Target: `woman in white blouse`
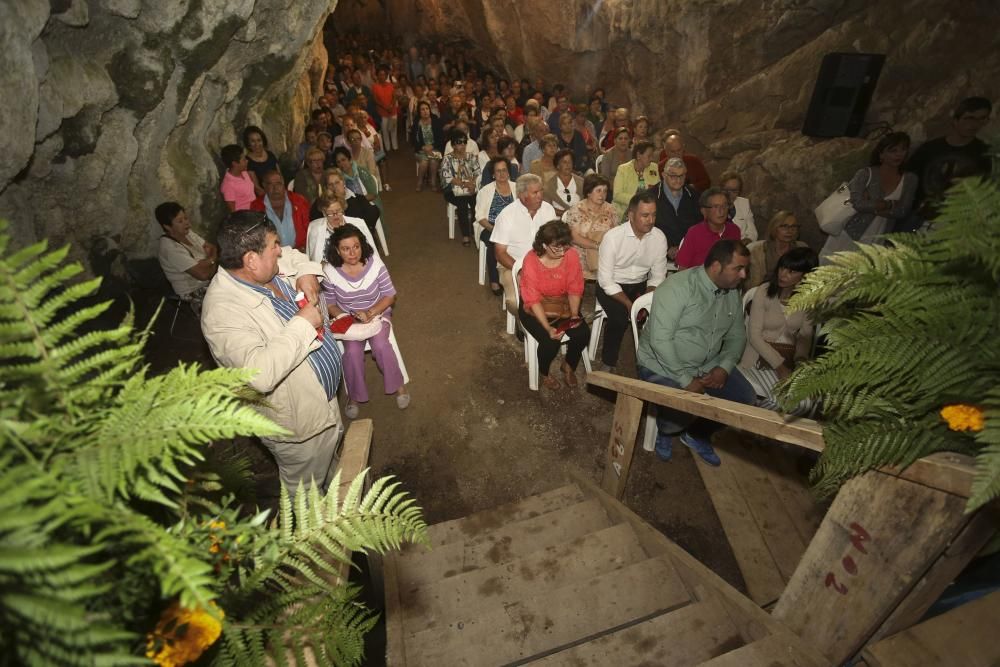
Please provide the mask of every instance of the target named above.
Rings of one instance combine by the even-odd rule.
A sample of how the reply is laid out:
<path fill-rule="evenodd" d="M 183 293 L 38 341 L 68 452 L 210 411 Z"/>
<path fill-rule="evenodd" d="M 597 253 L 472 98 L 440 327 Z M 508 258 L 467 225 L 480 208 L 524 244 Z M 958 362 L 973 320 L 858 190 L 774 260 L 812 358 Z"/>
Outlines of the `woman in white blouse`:
<path fill-rule="evenodd" d="M 729 214 L 731 219 L 740 229 L 743 242 L 746 245 L 758 239 L 758 231 L 755 224 L 754 217 L 748 198 L 742 195 L 743 187 L 743 181 L 741 176 L 734 172 L 724 172 L 721 177 L 721 187 L 729 199 L 730 207 Z"/>
<path fill-rule="evenodd" d="M 543 189 L 543 200 L 551 204 L 555 210 L 558 217 L 561 218 L 564 212 L 573 206 L 579 204 L 583 196 L 583 179 L 573 172 L 574 162 L 574 155 L 572 149 L 561 149 L 555 155 L 553 159 L 556 170 L 554 175 L 544 182 Z"/>
<path fill-rule="evenodd" d="M 808 359 L 813 336 L 813 324 L 802 311 L 786 312 L 787 303 L 805 275 L 818 266 L 818 256 L 810 247 L 798 247 L 782 255 L 769 281 L 760 285 L 753 294 L 747 326 L 747 344 L 739 366 L 762 400 L 760 405 L 774 408 L 773 387 L 778 381 L 788 377 L 797 363 Z"/>

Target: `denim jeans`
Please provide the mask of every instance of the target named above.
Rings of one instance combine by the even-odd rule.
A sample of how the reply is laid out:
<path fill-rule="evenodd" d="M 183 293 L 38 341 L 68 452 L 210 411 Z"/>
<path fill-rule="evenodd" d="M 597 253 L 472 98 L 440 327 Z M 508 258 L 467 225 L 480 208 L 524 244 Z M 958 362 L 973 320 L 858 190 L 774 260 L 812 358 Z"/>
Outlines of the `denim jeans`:
<path fill-rule="evenodd" d="M 661 406 L 656 406 L 656 417 L 658 432 L 664 435 L 677 435 L 686 430 L 698 438 L 708 439 L 714 431 L 722 426 L 716 422 L 700 419 L 687 413 Z M 750 405 L 754 404 L 756 397 L 754 389 L 735 366 L 729 374 L 723 387 L 719 389 L 707 388 L 704 393 L 714 397 Z M 668 387 L 683 389 L 675 380 L 657 374 L 640 365 L 637 369 L 642 380 Z"/>

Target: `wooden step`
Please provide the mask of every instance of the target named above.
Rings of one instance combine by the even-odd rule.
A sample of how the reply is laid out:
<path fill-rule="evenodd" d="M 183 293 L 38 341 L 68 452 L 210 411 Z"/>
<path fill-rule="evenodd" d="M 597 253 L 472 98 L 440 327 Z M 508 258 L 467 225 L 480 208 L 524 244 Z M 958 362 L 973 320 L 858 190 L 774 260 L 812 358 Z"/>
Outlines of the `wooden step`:
<path fill-rule="evenodd" d="M 668 665 L 675 667 L 694 665 L 740 647 L 745 643 L 726 611 L 713 600 L 694 603 L 635 625 L 598 638 L 530 663 L 534 667 L 604 667 L 611 665 L 618 667 L 639 667 L 653 665 Z"/>
<path fill-rule="evenodd" d="M 465 541 L 454 541 L 428 550 L 414 551 L 401 555 L 397 560 L 397 575 L 402 589 L 407 590 L 460 574 L 508 562 L 546 548 L 570 542 L 589 533 L 596 532 L 611 525 L 603 506 L 595 499 L 552 510 L 533 517 L 510 523 Z"/>
<path fill-rule="evenodd" d="M 864 649 L 862 655 L 871 667 L 899 667 L 911 665 L 960 665 L 964 667 L 994 667 L 1000 664 L 1000 644 L 995 635 L 1000 614 L 1000 592 L 994 592 L 923 622 L 884 639 Z"/>
<path fill-rule="evenodd" d="M 504 603 L 498 596 L 486 601 L 471 616 L 406 637 L 400 656 L 405 665 L 452 666 L 467 665 L 478 667 L 528 661 L 655 615 L 665 613 L 689 603 L 689 597 L 668 556 L 646 560 L 553 590 L 537 592 L 517 601 Z"/>
<path fill-rule="evenodd" d="M 799 650 L 797 645 L 802 640 L 788 631 L 781 631 L 723 654 L 710 660 L 700 663 L 704 667 L 823 667 L 825 663 L 816 661 L 814 657 L 810 656 Z"/>
<path fill-rule="evenodd" d="M 431 525 L 428 530 L 431 545 L 440 546 L 455 541 L 463 541 L 474 538 L 509 523 L 530 518 L 583 501 L 585 498 L 577 485 L 571 484 L 519 501 L 473 514 L 466 517 Z M 411 547 L 411 549 L 420 549 L 423 547 Z"/>
<path fill-rule="evenodd" d="M 410 635 L 426 629 L 475 618 L 481 609 L 507 604 L 549 590 L 565 587 L 646 559 L 647 555 L 629 525 L 619 524 L 576 539 L 571 542 L 546 548 L 506 563 L 453 576 L 424 586 L 408 587 L 400 580 L 400 599 L 404 631 Z"/>

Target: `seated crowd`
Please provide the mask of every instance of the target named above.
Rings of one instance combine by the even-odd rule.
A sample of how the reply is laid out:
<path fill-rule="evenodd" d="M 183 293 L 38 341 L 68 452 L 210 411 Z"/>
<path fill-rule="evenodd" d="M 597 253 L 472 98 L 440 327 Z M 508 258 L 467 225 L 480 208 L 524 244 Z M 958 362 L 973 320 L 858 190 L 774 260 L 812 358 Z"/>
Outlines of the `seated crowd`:
<path fill-rule="evenodd" d="M 971 97 L 957 106 L 952 130 L 911 155 L 908 135 L 892 131 L 879 140 L 868 163 L 848 181 L 856 215 L 831 234 L 819 255 L 798 239 L 800 224 L 794 211 L 776 211 L 761 238 L 741 173 L 726 171 L 715 188 L 701 158 L 687 151 L 680 130 L 655 131 L 649 118 L 609 104 L 601 87 L 574 105 L 564 85 L 546 86 L 542 78 L 509 80 L 483 71 L 456 49 L 370 47 L 347 38 L 344 52 L 334 57 L 292 165 L 280 165 L 260 127 L 246 127 L 242 144 L 222 147 L 221 199 L 231 212 L 215 246 L 194 235 L 181 205 L 168 201 L 155 209 L 163 231 L 159 258 L 178 295 L 202 312 L 203 329 L 215 358 L 224 366 L 268 367 L 252 385 L 267 394 L 286 377 L 328 399 L 305 410 L 286 392 L 271 408 L 288 411 L 293 437 L 267 441 L 290 481 L 316 470 L 293 462 L 288 442 L 306 442 L 326 452 L 325 433 L 336 413 L 335 389 L 343 372 L 349 397 L 346 414 L 353 419 L 368 398 L 364 377 L 364 348 L 369 347 L 383 376 L 384 388 L 403 409 L 410 403 L 390 323 L 397 292 L 374 241 L 379 234 L 384 254 L 386 161 L 408 143 L 416 164 L 416 190 L 439 192 L 452 211 L 466 247 L 477 224 L 491 287 L 537 344 L 538 368 L 546 389 L 577 386 L 576 369 L 590 342 L 592 327 L 603 327 L 602 368 L 615 372 L 622 342 L 633 325 L 634 302 L 651 293 L 637 351 L 638 376 L 650 382 L 773 408 L 773 386 L 811 353 L 814 325 L 800 313 L 786 313 L 786 304 L 804 276 L 835 252 L 881 241 L 887 231 L 920 229 L 944 189 L 943 164 L 960 164 L 962 174 L 984 173 L 989 167 L 986 145 L 976 137 L 992 111 L 988 99 Z M 711 464 L 719 464 L 709 440 L 712 426 L 663 408 L 658 413 L 657 455 L 668 460 L 675 437 Z M 211 312 L 213 290 L 228 294 L 227 320 Z M 596 312 L 590 327 L 581 304 L 591 284 Z M 564 344 L 560 383 L 549 368 Z M 314 372 L 311 383 L 299 370 L 306 359 Z"/>

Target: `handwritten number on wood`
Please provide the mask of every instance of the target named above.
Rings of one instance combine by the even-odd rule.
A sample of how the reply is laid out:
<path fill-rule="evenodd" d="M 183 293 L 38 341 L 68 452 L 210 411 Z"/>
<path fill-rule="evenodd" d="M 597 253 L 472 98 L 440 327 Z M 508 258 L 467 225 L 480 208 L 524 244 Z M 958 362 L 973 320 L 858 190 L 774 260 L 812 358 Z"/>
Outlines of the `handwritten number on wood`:
<path fill-rule="evenodd" d="M 871 540 L 871 536 L 858 522 L 853 522 L 848 525 L 851 531 L 850 538 L 851 545 L 861 554 L 867 555 L 868 553 L 865 543 Z M 841 595 L 845 595 L 849 590 L 847 586 L 837 581 L 836 575 L 831 571 L 826 574 L 825 581 L 825 587 L 832 588 Z M 858 574 L 858 565 L 853 556 L 849 554 L 843 557 L 841 561 L 841 565 L 843 569 L 848 575 L 855 576 Z"/>

